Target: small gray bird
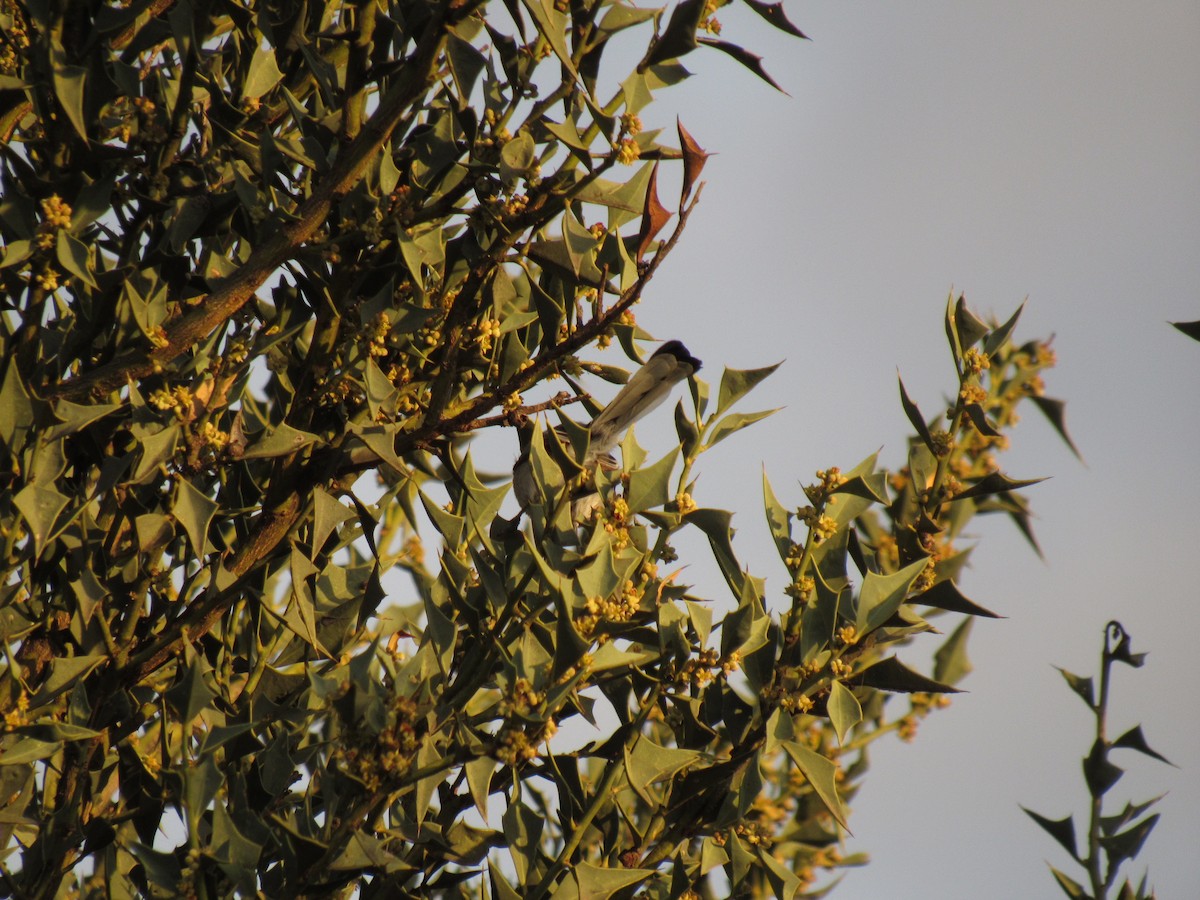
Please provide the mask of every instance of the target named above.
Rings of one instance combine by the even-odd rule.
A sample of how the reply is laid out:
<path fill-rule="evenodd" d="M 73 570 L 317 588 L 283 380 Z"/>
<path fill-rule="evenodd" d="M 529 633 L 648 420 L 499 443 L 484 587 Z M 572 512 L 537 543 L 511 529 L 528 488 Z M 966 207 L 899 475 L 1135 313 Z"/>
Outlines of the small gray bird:
<path fill-rule="evenodd" d="M 617 463 L 611 452 L 634 423 L 662 403 L 676 384 L 690 377 L 701 368 L 701 361 L 691 355 L 680 341 L 672 340 L 663 344 L 630 378 L 613 399 L 590 423 L 588 448 L 581 465 L 591 474 L 597 467 L 607 470 L 616 469 Z M 529 460 L 529 451 L 526 438 L 521 453 L 514 466 L 513 476 L 514 493 L 523 509 L 541 500 Z M 586 487 L 572 501 L 572 519 L 577 522 L 589 520 L 599 506 L 599 494 Z M 568 453 L 572 451 L 567 436 L 556 429 L 555 433 Z"/>

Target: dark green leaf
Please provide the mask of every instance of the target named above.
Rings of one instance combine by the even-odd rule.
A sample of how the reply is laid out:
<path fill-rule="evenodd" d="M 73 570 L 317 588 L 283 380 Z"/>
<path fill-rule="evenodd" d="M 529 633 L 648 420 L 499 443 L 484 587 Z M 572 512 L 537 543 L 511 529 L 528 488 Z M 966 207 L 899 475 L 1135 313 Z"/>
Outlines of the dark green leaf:
<path fill-rule="evenodd" d="M 1064 669 L 1056 667 L 1070 686 L 1084 701 L 1091 708 L 1095 707 L 1093 678 L 1089 677 L 1084 677 L 1078 676 Z"/>
<path fill-rule="evenodd" d="M 614 868 L 600 867 L 585 861 L 571 866 L 571 872 L 577 888 L 579 900 L 607 900 L 617 895 L 628 896 L 627 889 L 640 884 L 655 874 L 654 870 L 633 868 Z"/>
<path fill-rule="evenodd" d="M 67 271 L 79 278 L 90 287 L 98 287 L 92 270 L 93 264 L 91 253 L 86 245 L 65 230 L 60 230 L 58 234 L 56 245 L 56 253 L 58 260 Z"/>
<path fill-rule="evenodd" d="M 995 618 L 1003 618 L 997 614 L 975 603 L 961 593 L 953 579 L 947 578 L 920 594 L 910 599 L 910 604 L 929 606 L 934 608 L 976 616 Z"/>
<path fill-rule="evenodd" d="M 673 10 L 667 25 L 637 68 L 640 73 L 655 64 L 679 58 L 695 49 L 697 45 L 696 31 L 705 15 L 707 0 L 681 0 Z"/>
<path fill-rule="evenodd" d="M 735 596 L 740 596 L 745 579 L 732 546 L 732 537 L 733 531 L 731 527 L 732 513 L 724 510 L 710 509 L 696 509 L 682 518 L 684 522 L 699 528 L 708 538 L 715 559 Z"/>
<path fill-rule="evenodd" d="M 1123 832 L 1109 836 L 1101 837 L 1100 842 L 1107 854 L 1109 871 L 1114 872 L 1125 861 L 1136 857 L 1159 819 L 1159 814 L 1154 814 L 1142 820 Z"/>
<path fill-rule="evenodd" d="M 207 685 L 199 655 L 195 655 L 190 664 L 180 677 L 177 683 L 165 693 L 165 697 L 178 714 L 183 725 L 188 726 L 205 709 L 210 706 L 215 694 Z"/>
<path fill-rule="evenodd" d="M 1141 815 L 1166 795 L 1162 794 L 1140 804 L 1134 804 L 1127 802 L 1121 813 L 1111 816 L 1102 816 L 1100 822 L 1103 833 L 1111 835 L 1121 828 Z"/>
<path fill-rule="evenodd" d="M 70 500 L 51 487 L 34 482 L 27 485 L 13 498 L 13 502 L 25 520 L 33 537 L 35 555 L 40 556 L 53 532 L 54 525 Z"/>
<path fill-rule="evenodd" d="M 1195 340 L 1200 341 L 1200 321 L 1193 321 L 1191 322 L 1174 322 L 1170 323 L 1179 331 Z"/>
<path fill-rule="evenodd" d="M 912 693 L 959 693 L 958 689 L 929 678 L 906 667 L 893 655 L 847 680 L 849 684 L 874 688 L 891 692 Z"/>
<path fill-rule="evenodd" d="M 17 735 L 11 734 L 0 739 L 0 766 L 17 765 L 48 758 L 62 748 L 62 742 L 58 741 L 49 742 Z"/>
<path fill-rule="evenodd" d="M 995 472 L 973 482 L 972 486 L 953 497 L 952 502 L 970 498 L 1001 494 L 1017 490 L 1040 483 L 1048 479 L 1042 478 L 1027 480 L 1014 480 L 999 472 Z"/>
<path fill-rule="evenodd" d="M 955 305 L 954 317 L 955 325 L 962 351 L 964 352 L 974 346 L 989 330 L 986 324 L 977 318 L 966 305 L 964 297 L 960 295 Z"/>
<path fill-rule="evenodd" d="M 1124 770 L 1109 761 L 1107 757 L 1106 749 L 1102 741 L 1097 739 L 1088 755 L 1083 761 L 1083 772 L 1090 792 L 1093 797 L 1103 796 L 1124 774 Z"/>
<path fill-rule="evenodd" d="M 1024 308 L 1023 302 L 1008 320 L 1001 326 L 990 332 L 985 341 L 985 350 L 989 356 L 993 355 L 1010 337 Z"/>
<path fill-rule="evenodd" d="M 762 57 L 755 54 L 738 45 L 725 41 L 707 38 L 698 38 L 698 43 L 715 48 L 729 55 L 773 87 L 786 95 L 790 96 L 766 71 L 762 64 Z"/>
<path fill-rule="evenodd" d="M 1082 461 L 1082 456 L 1070 436 L 1065 425 L 1065 401 L 1035 395 L 1030 398 L 1034 404 L 1046 417 L 1075 456 Z"/>
<path fill-rule="evenodd" d="M 1074 898 L 1074 900 L 1089 900 L 1090 896 L 1086 892 L 1083 886 L 1076 882 L 1066 875 L 1053 867 L 1050 867 L 1051 872 L 1059 885 L 1069 898 Z"/>
<path fill-rule="evenodd" d="M 1170 765 L 1175 766 L 1167 758 L 1151 748 L 1146 741 L 1142 732 L 1140 725 L 1136 725 L 1116 739 L 1112 744 L 1113 748 L 1120 747 L 1135 750 Z"/>
<path fill-rule="evenodd" d="M 802 39 L 809 39 L 785 15 L 782 2 L 776 3 L 767 3 L 760 0 L 743 0 L 746 4 L 760 16 L 778 29 Z"/>
<path fill-rule="evenodd" d="M 925 446 L 932 454 L 933 450 L 933 441 L 926 422 L 915 403 L 909 397 L 901 379 L 898 377 L 902 406 L 908 419 Z"/>
<path fill-rule="evenodd" d="M 993 424 L 989 421 L 983 408 L 979 403 L 969 403 L 965 405 L 965 410 L 970 420 L 978 432 L 983 435 L 989 437 L 998 437 L 1000 433 Z"/>
<path fill-rule="evenodd" d="M 1076 845 L 1076 837 L 1072 819 L 1070 815 L 1060 820 L 1052 820 L 1022 806 L 1021 809 L 1036 822 L 1060 844 L 1078 862 L 1079 858 Z"/>

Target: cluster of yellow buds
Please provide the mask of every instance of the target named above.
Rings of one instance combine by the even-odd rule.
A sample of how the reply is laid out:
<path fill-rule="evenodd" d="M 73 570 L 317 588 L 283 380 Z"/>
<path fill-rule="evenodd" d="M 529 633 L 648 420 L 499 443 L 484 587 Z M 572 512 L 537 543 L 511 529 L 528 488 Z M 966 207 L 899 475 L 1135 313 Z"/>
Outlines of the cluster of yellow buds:
<path fill-rule="evenodd" d="M 36 245 L 42 250 L 52 248 L 56 241 L 57 231 L 70 227 L 72 216 L 72 208 L 56 194 L 41 201 L 43 217 L 36 240 Z"/>
<path fill-rule="evenodd" d="M 207 421 L 201 427 L 199 436 L 202 442 L 205 446 L 218 453 L 224 450 L 228 444 L 231 436 L 226 432 L 217 427 L 214 423 Z"/>
<path fill-rule="evenodd" d="M 17 699 L 16 703 L 13 708 L 8 711 L 5 716 L 5 724 L 7 728 L 14 729 L 29 724 L 28 710 L 29 708 L 29 697 L 26 691 L 22 690 Z"/>
<path fill-rule="evenodd" d="M 486 354 L 490 352 L 494 341 L 500 337 L 501 331 L 501 323 L 499 319 L 486 318 L 477 323 L 477 344 L 481 353 Z"/>
<path fill-rule="evenodd" d="M 545 699 L 544 694 L 534 689 L 528 679 L 521 677 L 514 682 L 505 699 L 501 702 L 500 707 L 505 715 L 517 714 L 523 716 L 528 715 L 541 706 Z"/>
<path fill-rule="evenodd" d="M 719 20 L 715 16 L 715 12 L 724 4 L 723 0 L 707 0 L 698 29 L 709 33 L 715 35 L 719 36 L 722 30 L 722 26 Z"/>
<path fill-rule="evenodd" d="M 161 388 L 153 392 L 148 399 L 149 404 L 160 410 L 171 410 L 180 420 L 189 418 L 192 414 L 194 400 L 191 390 L 185 386 L 177 386 L 171 389 Z"/>
<path fill-rule="evenodd" d="M 675 503 L 678 511 L 681 515 L 685 515 L 695 510 L 697 505 L 691 494 L 685 491 L 680 491 L 675 498 Z"/>
<path fill-rule="evenodd" d="M 743 842 L 751 846 L 770 847 L 773 841 L 773 833 L 767 828 L 756 822 L 741 822 L 734 827 L 734 831 Z"/>
<path fill-rule="evenodd" d="M 810 598 L 815 587 L 815 582 L 813 578 L 808 576 L 803 576 L 786 586 L 784 589 L 785 594 L 795 599 L 805 601 Z"/>
<path fill-rule="evenodd" d="M 820 543 L 836 533 L 838 526 L 836 521 L 829 516 L 820 513 L 813 506 L 806 506 L 797 510 L 797 517 L 811 530 L 815 543 Z"/>
<path fill-rule="evenodd" d="M 840 467 L 832 467 L 827 470 L 817 470 L 815 475 L 818 480 L 813 484 L 804 486 L 804 491 L 810 502 L 815 505 L 821 505 L 834 500 L 833 495 L 837 489 L 846 483 L 848 479 L 841 472 Z"/>
<path fill-rule="evenodd" d="M 616 152 L 618 162 L 623 165 L 630 165 L 637 161 L 640 157 L 641 149 L 634 138 L 623 138 L 613 147 Z"/>
<path fill-rule="evenodd" d="M 991 362 L 987 354 L 982 352 L 975 348 L 970 348 L 963 354 L 963 361 L 967 372 L 971 375 L 978 375 L 983 371 L 990 368 Z"/>

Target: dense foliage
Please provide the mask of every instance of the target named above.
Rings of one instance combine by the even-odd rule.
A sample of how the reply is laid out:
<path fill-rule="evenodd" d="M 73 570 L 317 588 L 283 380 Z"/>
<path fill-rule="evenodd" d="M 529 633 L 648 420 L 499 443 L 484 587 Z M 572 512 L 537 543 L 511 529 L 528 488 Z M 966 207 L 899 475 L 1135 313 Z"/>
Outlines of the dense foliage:
<path fill-rule="evenodd" d="M 846 471 L 831 467 L 783 501 L 764 483 L 766 511 L 787 588 L 770 591 L 738 562 L 729 512 L 705 507 L 694 483 L 703 452 L 769 413 L 732 410 L 773 368 L 723 371 L 715 392 L 696 377 L 674 414 L 679 444 L 651 457 L 627 436 L 618 470 L 582 471 L 592 379 L 623 380 L 624 372 L 583 355 L 615 340 L 635 362 L 645 353 L 633 309 L 697 206 L 705 152 L 681 125 L 667 138 L 641 122 L 654 93 L 687 77 L 680 56 L 717 48 L 769 81 L 757 56 L 718 37 L 717 3 L 687 0 L 664 12 L 614 0 L 372 0 L 243 4 L 222 0 L 4 0 L 0 5 L 0 286 L 0 440 L 2 444 L 0 736 L 0 878 L 14 896 L 319 896 L 358 889 L 362 896 L 818 896 L 821 873 L 860 861 L 841 854 L 845 822 L 873 740 L 895 731 L 907 738 L 969 668 L 964 650 L 972 616 L 991 615 L 959 592 L 963 529 L 977 512 L 1009 515 L 1033 542 L 1026 503 L 994 459 L 1023 399 L 1036 403 L 1064 436 L 1061 403 L 1043 397 L 1040 374 L 1054 359 L 1046 343 L 1014 343 L 1015 319 L 987 326 L 952 297 L 944 319 L 955 371 L 950 404 L 931 424 L 900 389 L 914 432 L 907 459 L 890 475 L 873 457 Z M 496 462 L 470 453 L 474 433 L 536 423 L 543 412 L 567 430 L 567 446 L 532 427 L 529 456 L 543 502 L 518 513 Z M 684 584 L 673 541 L 686 528 L 704 534 L 728 586 Z M 939 643 L 929 676 L 898 662 L 894 648 L 934 631 L 930 617 L 966 614 Z M 601 62 L 615 38 L 635 47 L 627 77 L 602 94 Z M 603 502 L 594 518 L 573 522 L 567 493 L 592 478 Z M 570 719 L 616 723 L 582 748 L 554 736 Z M 682 193 L 671 212 L 656 188 L 660 160 L 682 167 Z M 802 37 L 777 5 L 741 0 L 773 26 Z"/>

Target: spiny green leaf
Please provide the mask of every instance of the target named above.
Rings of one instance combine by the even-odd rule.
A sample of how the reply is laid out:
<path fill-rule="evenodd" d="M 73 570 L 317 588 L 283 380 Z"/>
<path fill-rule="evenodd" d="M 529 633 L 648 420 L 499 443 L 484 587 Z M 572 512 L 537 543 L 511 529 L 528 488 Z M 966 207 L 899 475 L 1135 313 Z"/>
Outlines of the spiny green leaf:
<path fill-rule="evenodd" d="M 27 485 L 13 498 L 13 502 L 25 520 L 34 541 L 34 551 L 36 556 L 40 557 L 51 534 L 58 517 L 70 501 L 54 488 L 34 482 Z"/>
<path fill-rule="evenodd" d="M 571 866 L 571 874 L 578 891 L 578 900 L 606 900 L 618 894 L 625 896 L 628 889 L 640 884 L 655 874 L 655 870 L 632 868 L 614 868 L 600 867 L 585 861 Z M 555 897 L 560 896 L 555 892 Z"/>
<path fill-rule="evenodd" d="M 319 440 L 317 436 L 294 428 L 286 423 L 281 423 L 276 427 L 268 430 L 253 444 L 242 453 L 242 459 L 275 458 L 293 453 Z"/>
<path fill-rule="evenodd" d="M 176 684 L 165 693 L 165 697 L 178 714 L 183 725 L 188 725 L 205 709 L 209 707 L 215 695 L 206 682 L 200 656 L 194 655 L 190 664 L 183 672 Z"/>
<path fill-rule="evenodd" d="M 763 483 L 764 503 L 767 521 L 779 555 L 781 560 L 785 562 L 791 555 L 792 543 L 790 529 L 791 516 L 777 498 L 768 480 L 764 466 L 763 477 Z"/>
<path fill-rule="evenodd" d="M 208 528 L 219 506 L 184 478 L 180 478 L 172 508 L 172 513 L 184 528 L 197 558 L 202 559 L 206 556 L 209 548 Z"/>
<path fill-rule="evenodd" d="M 684 770 L 701 759 L 700 751 L 663 747 L 644 735 L 634 745 L 632 749 L 625 748 L 625 764 L 629 782 L 644 800 L 652 807 L 662 803 L 662 796 L 650 790 L 651 786 Z"/>
<path fill-rule="evenodd" d="M 79 278 L 88 285 L 94 288 L 98 286 L 92 271 L 93 263 L 91 253 L 86 245 L 65 230 L 60 230 L 57 235 L 56 250 L 57 259 L 67 271 Z"/>
<path fill-rule="evenodd" d="M 882 575 L 869 571 L 865 577 L 858 601 L 855 623 L 859 635 L 865 635 L 882 626 L 897 610 L 904 601 L 913 584 L 927 566 L 927 560 L 921 558 L 891 575 Z"/>
<path fill-rule="evenodd" d="M 629 476 L 629 486 L 626 498 L 631 513 L 637 513 L 647 509 L 657 508 L 666 504 L 671 496 L 670 478 L 678 459 L 679 452 L 676 448 L 651 466 L 633 470 Z"/>
<path fill-rule="evenodd" d="M 846 810 L 837 791 L 836 780 L 837 767 L 835 763 L 804 745 L 790 741 L 784 741 L 782 746 L 811 786 L 828 811 L 839 824 L 848 831 Z"/>
<path fill-rule="evenodd" d="M 706 447 L 711 448 L 727 437 L 744 428 L 754 423 L 762 420 L 778 412 L 780 408 L 749 413 L 732 413 L 721 420 L 709 434 Z"/>
<path fill-rule="evenodd" d="M 862 721 L 863 715 L 861 705 L 853 693 L 839 681 L 833 680 L 830 686 L 830 691 L 827 703 L 827 710 L 840 744 L 844 743 L 846 735 L 850 729 Z"/>
<path fill-rule="evenodd" d="M 719 389 L 717 406 L 713 416 L 719 416 L 730 408 L 740 399 L 779 368 L 782 362 L 756 369 L 740 370 L 726 367 L 723 372 Z"/>

